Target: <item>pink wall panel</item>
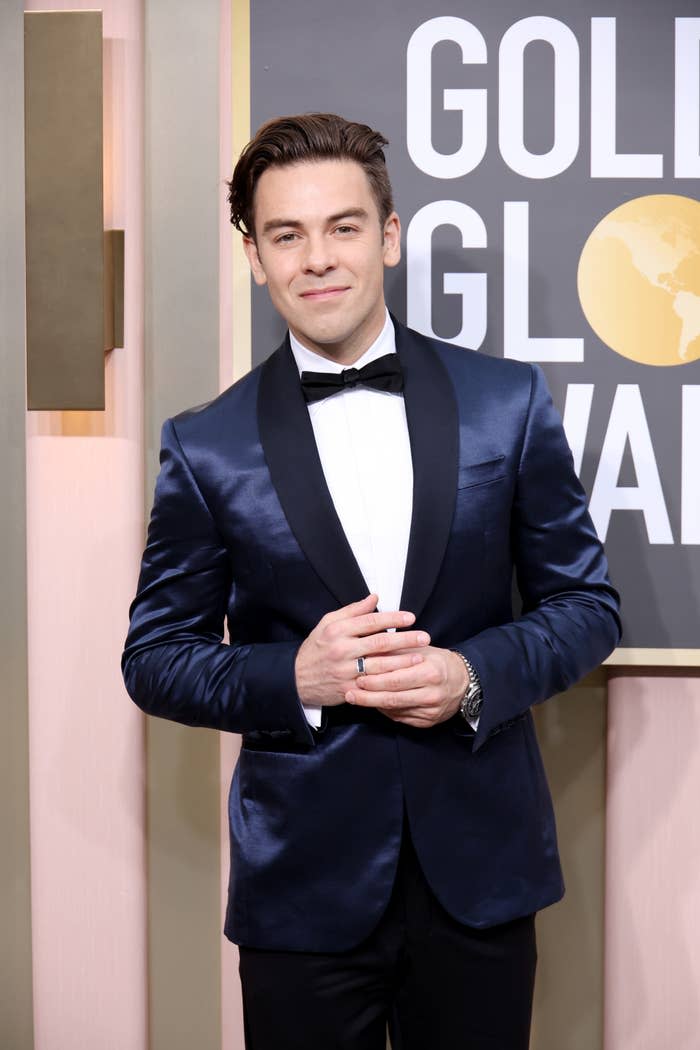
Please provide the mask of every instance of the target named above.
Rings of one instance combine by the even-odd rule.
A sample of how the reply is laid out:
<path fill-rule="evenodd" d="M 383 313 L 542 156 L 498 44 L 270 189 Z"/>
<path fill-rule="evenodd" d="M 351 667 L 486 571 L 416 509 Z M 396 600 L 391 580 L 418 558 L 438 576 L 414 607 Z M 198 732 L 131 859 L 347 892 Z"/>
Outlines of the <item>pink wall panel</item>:
<path fill-rule="evenodd" d="M 658 677 L 615 677 L 609 687 L 606 911 L 605 1050 L 696 1050 L 700 1044 L 700 821 L 697 814 L 700 795 L 700 678 Z"/>
<path fill-rule="evenodd" d="M 133 581 L 134 545 L 130 537 L 140 530 L 140 507 L 128 521 L 113 506 L 120 482 L 135 465 L 126 441 L 86 438 L 37 437 L 30 440 L 28 460 L 29 530 L 30 752 L 32 895 L 36 1050 L 141 1050 L 145 1045 L 146 976 L 142 716 L 124 695 L 119 672 L 119 657 Z"/>
<path fill-rule="evenodd" d="M 103 413 L 29 413 L 27 425 L 27 470 L 32 906 L 36 1050 L 146 1050 L 147 1017 L 143 719 L 122 688 L 119 661 L 143 538 L 142 398 L 143 342 L 142 10 L 140 0 L 108 0 L 103 6 L 105 113 L 105 223 L 126 229 L 125 348 L 113 351 L 107 361 L 107 410 Z M 43 2 L 27 4 L 27 9 L 91 9 L 94 2 Z"/>

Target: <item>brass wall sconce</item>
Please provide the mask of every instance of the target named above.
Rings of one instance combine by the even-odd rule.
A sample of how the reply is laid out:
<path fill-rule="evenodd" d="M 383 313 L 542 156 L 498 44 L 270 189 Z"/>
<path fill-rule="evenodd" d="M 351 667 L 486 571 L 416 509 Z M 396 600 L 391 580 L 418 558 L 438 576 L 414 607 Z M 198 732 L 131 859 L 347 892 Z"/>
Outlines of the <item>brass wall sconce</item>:
<path fill-rule="evenodd" d="M 102 63 L 102 12 L 96 11 L 79 12 L 38 12 L 25 14 L 25 85 L 27 397 L 28 409 L 53 410 L 97 410 L 105 408 L 104 352 L 123 344 L 124 231 L 104 231 L 103 206 Z"/>

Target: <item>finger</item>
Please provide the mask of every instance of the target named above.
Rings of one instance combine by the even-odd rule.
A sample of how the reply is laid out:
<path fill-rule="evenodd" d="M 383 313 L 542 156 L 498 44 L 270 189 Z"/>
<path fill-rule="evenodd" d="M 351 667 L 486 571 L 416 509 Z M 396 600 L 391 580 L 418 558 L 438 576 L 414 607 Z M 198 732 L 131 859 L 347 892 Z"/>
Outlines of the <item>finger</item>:
<path fill-rule="evenodd" d="M 396 692 L 415 689 L 432 684 L 433 672 L 430 666 L 425 662 L 421 661 L 422 665 L 402 665 L 398 668 L 381 673 L 359 676 L 356 685 L 360 690 L 373 692 Z"/>
<path fill-rule="evenodd" d="M 435 697 L 433 693 L 425 689 L 417 689 L 392 692 L 371 692 L 353 687 L 344 695 L 347 702 L 358 706 L 375 707 L 384 710 L 392 710 L 407 708 L 415 713 L 417 708 L 435 706 Z"/>
<path fill-rule="evenodd" d="M 354 640 L 350 646 L 350 656 L 355 659 L 359 656 L 367 658 L 376 656 L 393 655 L 407 648 L 420 649 L 430 644 L 430 637 L 425 631 L 415 631 L 398 634 L 384 631 Z"/>
<path fill-rule="evenodd" d="M 384 656 L 366 657 L 364 662 L 365 674 L 361 678 L 382 675 L 397 670 L 410 667 L 422 663 L 425 658 L 418 652 L 413 650 Z"/>
<path fill-rule="evenodd" d="M 359 601 L 352 603 L 330 612 L 325 615 L 324 619 L 328 624 L 336 621 L 354 617 L 372 612 L 376 608 L 378 601 L 378 594 L 371 593 Z"/>
<path fill-rule="evenodd" d="M 383 711 L 382 714 L 394 722 L 399 723 L 420 729 L 426 729 L 436 724 L 434 720 L 430 719 L 422 719 L 415 716 L 408 712 L 404 713 L 400 712 L 395 712 Z"/>
<path fill-rule="evenodd" d="M 356 616 L 346 619 L 347 633 L 354 637 L 363 637 L 396 628 L 405 628 L 415 622 L 415 615 L 410 612 L 397 610 L 383 612 L 375 611 Z M 407 647 L 404 640 L 403 646 Z"/>
<path fill-rule="evenodd" d="M 422 651 L 419 649 L 405 647 L 394 651 L 394 655 L 405 655 L 419 653 Z M 406 637 L 404 633 L 398 637 L 404 638 Z"/>
<path fill-rule="evenodd" d="M 399 723 L 423 729 L 442 723 L 451 715 L 438 705 L 430 707 L 382 709 L 381 714 L 395 723 Z"/>
<path fill-rule="evenodd" d="M 383 709 L 381 713 L 393 721 L 407 724 L 422 725 L 426 725 L 430 724 L 430 720 L 423 709 L 405 708 L 391 708 Z"/>

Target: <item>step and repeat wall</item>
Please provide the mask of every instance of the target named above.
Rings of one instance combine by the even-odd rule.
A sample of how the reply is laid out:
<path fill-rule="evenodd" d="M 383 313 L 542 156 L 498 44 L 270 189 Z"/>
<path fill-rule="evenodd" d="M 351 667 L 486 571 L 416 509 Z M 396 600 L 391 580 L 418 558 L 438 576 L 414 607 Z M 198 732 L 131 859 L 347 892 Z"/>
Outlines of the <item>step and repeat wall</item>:
<path fill-rule="evenodd" d="M 620 1050 L 692 1049 L 699 1025 L 700 956 L 693 935 L 700 923 L 700 890 L 689 872 L 700 847 L 693 814 L 693 796 L 700 788 L 700 337 L 700 15 L 696 3 L 606 2 L 602 7 L 561 1 L 544 5 L 498 0 L 439 6 L 408 0 L 381 8 L 365 0 L 342 10 L 329 10 L 316 0 L 298 0 L 282 9 L 252 4 L 250 39 L 251 130 L 280 113 L 332 110 L 380 129 L 390 141 L 387 157 L 404 234 L 402 266 L 387 275 L 388 303 L 401 319 L 428 335 L 542 366 L 561 414 L 597 531 L 606 544 L 613 580 L 622 593 L 623 640 L 598 684 L 590 682 L 536 711 L 538 731 L 555 798 L 568 891 L 564 904 L 541 915 L 538 926 L 541 949 L 533 1032 L 533 1047 Z M 262 289 L 253 288 L 253 362 L 258 363 L 278 344 L 282 331 Z"/>
<path fill-rule="evenodd" d="M 614 581 L 623 594 L 624 639 L 614 662 L 668 663 L 677 649 L 699 662 L 698 603 L 700 576 L 700 203 L 695 199 L 700 175 L 700 113 L 698 103 L 700 24 L 696 4 L 609 3 L 605 11 L 563 2 L 542 6 L 480 0 L 443 6 L 439 16 L 422 0 L 391 4 L 378 20 L 375 3 L 360 0 L 342 13 L 313 0 L 299 0 L 280 11 L 275 5 L 253 5 L 251 23 L 252 127 L 277 114 L 330 108 L 377 128 L 390 140 L 387 156 L 405 236 L 403 267 L 389 276 L 389 304 L 411 327 L 468 348 L 542 365 L 561 413 L 597 531 L 606 544 Z M 279 327 L 262 292 L 255 297 L 253 355 L 261 361 L 276 343 Z"/>

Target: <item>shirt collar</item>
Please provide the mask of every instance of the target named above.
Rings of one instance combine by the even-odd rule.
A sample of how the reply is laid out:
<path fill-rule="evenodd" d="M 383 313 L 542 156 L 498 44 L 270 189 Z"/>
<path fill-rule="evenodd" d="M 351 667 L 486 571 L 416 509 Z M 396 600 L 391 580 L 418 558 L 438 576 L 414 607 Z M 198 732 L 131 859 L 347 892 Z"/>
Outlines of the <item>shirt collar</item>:
<path fill-rule="evenodd" d="M 290 330 L 289 337 L 292 351 L 300 376 L 303 371 L 332 372 L 341 372 L 347 367 L 320 355 L 302 345 Z M 351 367 L 358 369 L 371 362 L 387 354 L 396 353 L 395 330 L 387 309 L 384 327 L 377 338 L 371 345 Z"/>

